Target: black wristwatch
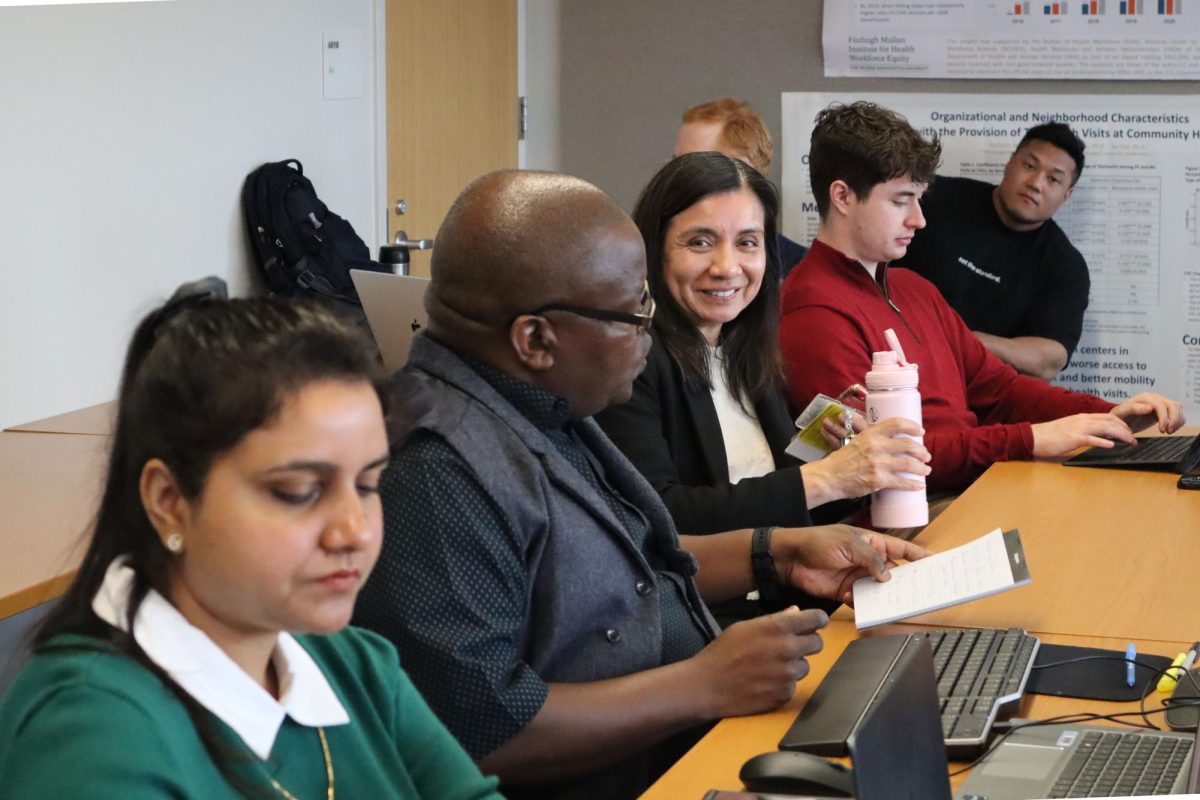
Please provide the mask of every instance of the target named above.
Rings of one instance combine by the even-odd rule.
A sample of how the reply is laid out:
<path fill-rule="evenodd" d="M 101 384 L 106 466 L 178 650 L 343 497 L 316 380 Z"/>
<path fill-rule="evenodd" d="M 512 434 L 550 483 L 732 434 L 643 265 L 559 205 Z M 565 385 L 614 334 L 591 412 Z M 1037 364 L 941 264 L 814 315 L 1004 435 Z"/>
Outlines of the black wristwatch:
<path fill-rule="evenodd" d="M 753 575 L 759 594 L 760 603 L 769 610 L 774 608 L 779 602 L 782 592 L 782 588 L 770 549 L 771 535 L 774 527 L 760 527 L 753 530 L 750 558 Z"/>

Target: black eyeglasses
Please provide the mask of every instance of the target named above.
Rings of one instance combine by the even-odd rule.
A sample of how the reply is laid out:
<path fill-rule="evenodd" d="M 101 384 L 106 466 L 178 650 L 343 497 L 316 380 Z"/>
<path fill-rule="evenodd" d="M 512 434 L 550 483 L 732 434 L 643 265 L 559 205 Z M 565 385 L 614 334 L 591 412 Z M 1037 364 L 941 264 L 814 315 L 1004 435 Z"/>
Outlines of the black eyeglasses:
<path fill-rule="evenodd" d="M 558 311 L 570 313 L 587 318 L 603 321 L 621 322 L 635 326 L 647 331 L 650 329 L 656 309 L 656 303 L 650 292 L 647 280 L 644 287 L 639 311 L 635 313 L 563 304 L 548 304 L 528 313 L 537 316 L 549 311 Z"/>

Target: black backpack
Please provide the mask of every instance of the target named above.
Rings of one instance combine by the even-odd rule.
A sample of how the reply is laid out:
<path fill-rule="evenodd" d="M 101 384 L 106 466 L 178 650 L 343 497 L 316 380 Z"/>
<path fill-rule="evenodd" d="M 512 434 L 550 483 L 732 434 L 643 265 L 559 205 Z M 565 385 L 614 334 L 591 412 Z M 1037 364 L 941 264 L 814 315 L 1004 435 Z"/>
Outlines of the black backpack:
<path fill-rule="evenodd" d="M 392 270 L 370 259 L 370 250 L 347 221 L 329 210 L 317 196 L 298 159 L 289 160 L 264 164 L 247 175 L 242 192 L 243 211 L 255 258 L 271 292 L 285 297 L 299 297 L 313 294 L 355 306 L 362 306 L 349 275 L 350 268 L 387 272 Z"/>

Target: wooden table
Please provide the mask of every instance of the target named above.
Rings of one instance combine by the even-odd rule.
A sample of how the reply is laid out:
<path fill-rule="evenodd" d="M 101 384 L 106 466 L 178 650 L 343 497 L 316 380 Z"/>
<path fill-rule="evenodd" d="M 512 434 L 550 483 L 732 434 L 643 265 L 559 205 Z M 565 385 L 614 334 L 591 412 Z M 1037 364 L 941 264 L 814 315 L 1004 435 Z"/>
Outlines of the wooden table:
<path fill-rule="evenodd" d="M 1175 474 L 1069 467 L 1049 463 L 1015 462 L 995 464 L 920 535 L 919 542 L 937 551 L 960 545 L 998 527 L 1019 528 L 1033 579 L 1031 585 L 924 616 L 868 634 L 910 632 L 914 625 L 957 627 L 1024 627 L 1046 642 L 1121 650 L 1132 640 L 1140 652 L 1172 656 L 1200 638 L 1200 583 L 1196 576 L 1200 558 L 1200 492 L 1177 489 Z M 708 789 L 739 789 L 738 769 L 751 755 L 778 749 L 778 742 L 846 645 L 857 636 L 849 610 L 838 611 L 826 632 L 824 651 L 810 659 L 812 671 L 787 705 L 769 714 L 723 720 L 643 796 L 644 800 L 699 800 Z M 1041 718 L 1083 710 L 1134 710 L 1137 704 L 1103 703 L 1030 695 L 1023 699 L 1019 716 Z"/>
<path fill-rule="evenodd" d="M 107 452 L 115 420 L 115 400 L 9 428 L 0 434 L 0 620 L 61 595 L 73 577 L 83 550 L 81 545 L 97 506 Z"/>
<path fill-rule="evenodd" d="M 796 715 L 849 642 L 858 636 L 852 622 L 834 619 L 824 632 L 825 650 L 810 659 L 811 674 L 799 683 L 794 698 L 775 712 L 760 715 L 725 719 L 643 794 L 641 800 L 700 800 L 709 789 L 737 790 L 741 788 L 738 772 L 742 764 L 753 755 L 778 749 L 779 742 L 794 720 Z M 1085 710 L 1112 713 L 1137 710 L 1138 703 L 1105 703 L 1037 695 L 1026 695 L 1017 714 L 1025 718 L 1044 718 Z M 1044 642 L 1123 650 L 1128 640 L 1103 637 L 1051 635 L 1039 636 Z M 1139 652 L 1173 655 L 1191 643 L 1134 639 Z M 895 624 L 865 634 L 876 635 L 913 632 L 918 626 Z M 956 791 L 965 778 L 965 774 L 952 777 L 951 782 Z M 1151 708 L 1160 701 L 1152 696 L 1147 703 Z M 964 765 L 951 762 L 951 772 Z"/>
<path fill-rule="evenodd" d="M 0 432 L 0 620 L 58 596 L 71 581 L 82 554 L 81 545 L 97 505 L 104 462 L 110 440 L 107 436 L 22 432 Z"/>
<path fill-rule="evenodd" d="M 1176 489 L 1176 474 L 1068 467 L 1050 463 L 1012 462 L 995 465 L 921 534 L 919 543 L 939 551 L 954 547 L 996 528 L 1019 528 L 1033 580 L 1031 585 L 910 620 L 927 624 L 988 627 L 1020 626 L 1034 632 L 1191 642 L 1200 637 L 1200 579 L 1200 492 Z"/>
<path fill-rule="evenodd" d="M 111 401 L 5 429 L 7 431 L 20 432 L 110 435 L 114 429 L 116 401 Z"/>

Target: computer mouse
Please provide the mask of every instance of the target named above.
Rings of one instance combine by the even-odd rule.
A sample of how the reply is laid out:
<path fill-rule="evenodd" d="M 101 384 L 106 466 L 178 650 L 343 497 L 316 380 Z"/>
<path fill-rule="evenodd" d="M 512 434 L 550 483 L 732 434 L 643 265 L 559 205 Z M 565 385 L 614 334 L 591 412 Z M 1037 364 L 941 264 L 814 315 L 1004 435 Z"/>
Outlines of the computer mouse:
<path fill-rule="evenodd" d="M 775 751 L 761 754 L 751 758 L 741 768 L 739 776 L 748 790 L 755 792 L 828 796 L 833 797 L 854 797 L 854 785 L 852 769 L 842 764 L 813 754 L 793 751 Z"/>

